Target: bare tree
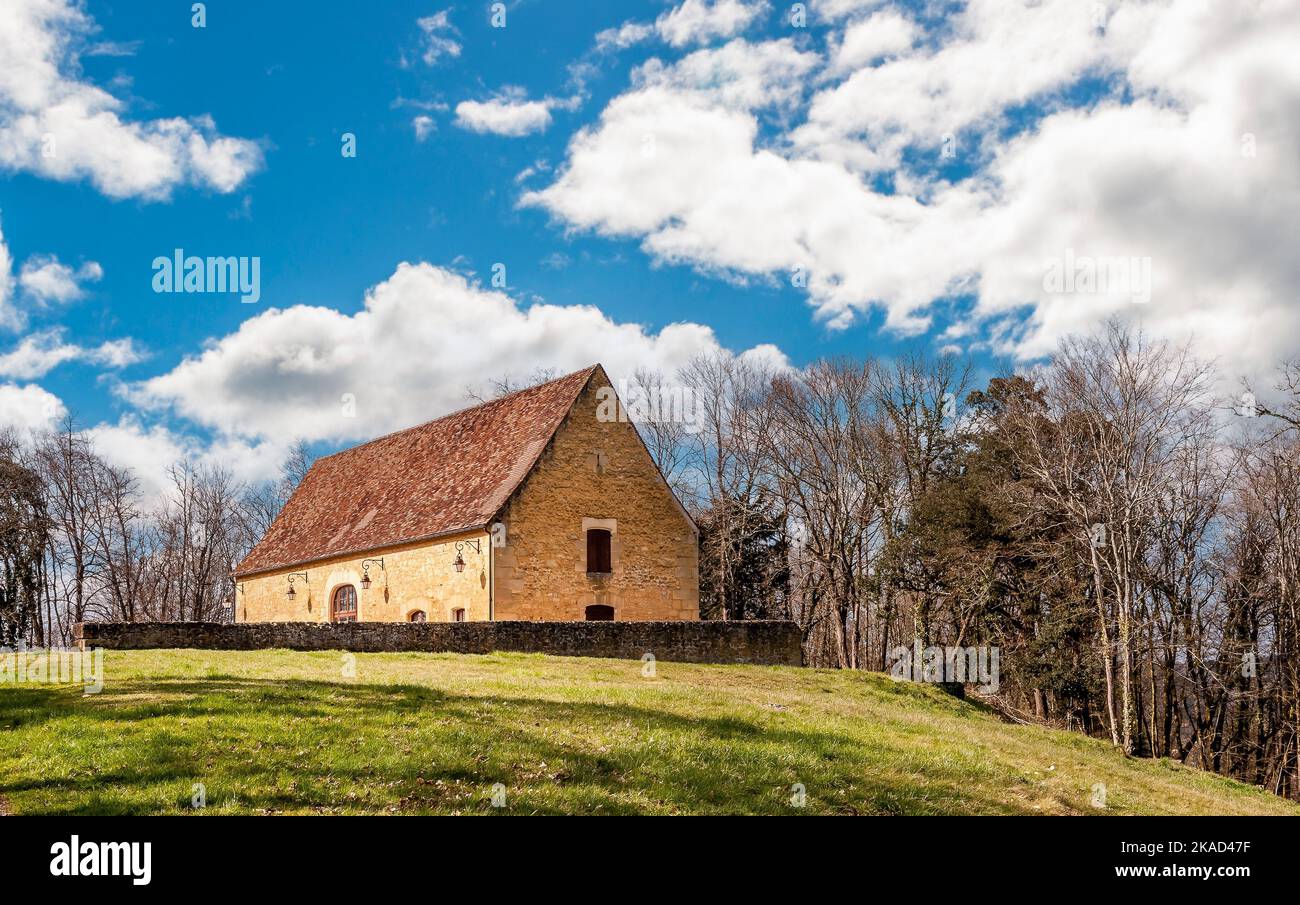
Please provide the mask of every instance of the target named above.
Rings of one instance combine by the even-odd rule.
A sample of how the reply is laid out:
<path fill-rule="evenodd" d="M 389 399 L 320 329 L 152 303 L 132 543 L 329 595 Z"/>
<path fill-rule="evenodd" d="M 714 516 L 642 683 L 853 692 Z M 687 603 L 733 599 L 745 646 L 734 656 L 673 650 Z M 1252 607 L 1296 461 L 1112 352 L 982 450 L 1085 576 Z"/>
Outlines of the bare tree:
<path fill-rule="evenodd" d="M 54 613 L 54 623 L 48 626 L 50 634 L 65 643 L 70 642 L 72 625 L 85 620 L 93 587 L 93 539 L 90 513 L 94 491 L 94 470 L 97 463 L 91 450 L 90 441 L 68 416 L 57 430 L 37 439 L 34 455 L 35 465 L 45 484 L 49 513 L 54 529 L 51 541 L 50 554 L 55 593 L 62 604 Z"/>
<path fill-rule="evenodd" d="M 879 365 L 872 370 L 874 399 L 883 417 L 877 431 L 876 455 L 889 458 L 891 468 L 868 464 L 865 469 L 876 475 L 877 493 L 883 516 L 881 520 L 885 543 L 901 549 L 890 559 L 896 585 L 907 591 L 913 600 L 913 633 L 923 646 L 930 644 L 936 583 L 925 575 L 929 565 L 908 554 L 906 544 L 897 544 L 896 536 L 937 477 L 952 471 L 954 460 L 965 444 L 965 427 L 957 406 L 969 389 L 969 365 L 948 357 L 933 359 L 916 352 L 899 357 L 891 366 Z"/>
<path fill-rule="evenodd" d="M 796 553 L 803 558 L 802 590 L 825 603 L 835 616 L 830 622 L 836 663 L 846 668 L 858 668 L 864 632 L 868 584 L 885 530 L 876 465 L 881 461 L 877 412 L 873 407 L 872 365 L 844 360 L 815 363 L 798 374 L 784 375 L 773 381 L 766 405 L 770 411 L 763 435 L 766 468 L 771 470 L 773 485 L 791 522 Z"/>
<path fill-rule="evenodd" d="M 244 496 L 241 521 L 243 531 L 255 540 L 263 536 L 307 474 L 313 461 L 309 446 L 305 441 L 300 440 L 293 445 L 281 466 L 278 479 L 264 482 L 248 489 Z"/>
<path fill-rule="evenodd" d="M 697 489 L 696 507 L 715 514 L 707 542 L 713 545 L 711 550 L 701 551 L 716 563 L 717 618 L 728 619 L 734 608 L 734 574 L 738 567 L 737 551 L 745 548 L 753 532 L 758 530 L 772 504 L 763 481 L 761 443 L 768 412 L 763 400 L 771 377 L 766 367 L 719 352 L 694 359 L 681 370 L 680 382 L 691 389 L 699 403 L 696 429 L 684 437 L 688 449 L 681 462 L 682 474 L 689 474 Z"/>
<path fill-rule="evenodd" d="M 1188 351 L 1153 342 L 1113 320 L 1100 335 L 1068 338 L 1044 376 L 1044 394 L 1051 417 L 1030 413 L 1018 424 L 1024 441 L 1019 465 L 1034 479 L 1044 499 L 1067 525 L 1076 554 L 1091 573 L 1105 675 L 1108 720 L 1112 741 L 1130 754 L 1134 748 L 1136 709 L 1133 684 L 1135 622 L 1139 614 L 1145 559 L 1153 539 L 1161 499 L 1172 469 L 1186 452 L 1189 441 L 1209 428 L 1209 368 L 1195 361 Z"/>

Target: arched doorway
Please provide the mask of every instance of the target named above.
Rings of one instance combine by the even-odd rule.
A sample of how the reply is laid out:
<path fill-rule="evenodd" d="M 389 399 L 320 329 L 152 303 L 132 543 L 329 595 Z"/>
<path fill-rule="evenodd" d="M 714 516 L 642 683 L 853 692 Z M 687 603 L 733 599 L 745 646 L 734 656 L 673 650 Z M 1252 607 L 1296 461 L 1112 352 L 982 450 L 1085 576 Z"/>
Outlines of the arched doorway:
<path fill-rule="evenodd" d="M 357 608 L 357 595 L 355 587 L 349 584 L 340 586 L 333 592 L 330 615 L 333 622 L 356 622 L 358 613 Z"/>
<path fill-rule="evenodd" d="M 586 607 L 585 612 L 585 617 L 587 621 L 614 621 L 614 610 L 612 606 L 595 604 Z"/>

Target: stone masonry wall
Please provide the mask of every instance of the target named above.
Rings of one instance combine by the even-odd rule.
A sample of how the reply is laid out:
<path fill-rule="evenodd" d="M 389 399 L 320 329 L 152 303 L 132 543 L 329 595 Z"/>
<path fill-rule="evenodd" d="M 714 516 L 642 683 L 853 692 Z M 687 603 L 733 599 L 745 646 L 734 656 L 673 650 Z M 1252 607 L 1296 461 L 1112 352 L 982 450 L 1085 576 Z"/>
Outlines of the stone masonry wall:
<path fill-rule="evenodd" d="M 793 622 L 778 621 L 704 622 L 700 621 L 558 622 L 505 622 L 399 623 L 369 622 L 347 623 L 284 622 L 272 623 L 85 623 L 77 626 L 76 637 L 82 647 L 120 650 L 185 648 L 244 650 L 283 648 L 298 650 L 345 650 L 359 652 L 426 652 L 487 653 L 495 650 L 586 657 L 640 659 L 646 652 L 665 662 L 738 663 L 802 666 L 801 632 Z"/>
<path fill-rule="evenodd" d="M 500 620 L 582 620 L 588 604 L 612 605 L 615 621 L 654 620 L 699 620 L 698 543 L 695 530 L 672 496 L 630 422 L 598 417 L 598 412 L 615 413 L 612 396 L 601 410 L 601 389 L 610 385 L 598 377 L 584 391 L 531 474 L 503 513 L 505 544 L 494 549 L 495 617 Z M 611 530 L 612 572 L 606 576 L 586 572 L 586 532 L 590 527 Z"/>
<path fill-rule="evenodd" d="M 240 579 L 237 583 L 235 621 L 240 622 L 329 622 L 332 595 L 339 586 L 351 583 L 358 595 L 358 619 L 367 622 L 408 622 L 413 611 L 422 610 L 429 622 L 450 622 L 456 608 L 466 609 L 466 622 L 489 619 L 489 535 L 479 531 L 431 542 L 403 545 L 374 553 L 343 557 Z M 461 549 L 466 568 L 458 574 L 453 568 L 457 542 L 477 538 L 481 554 L 470 545 Z M 362 589 L 362 563 L 367 556 L 382 557 L 384 566 L 374 563 L 369 566 L 370 589 Z M 305 583 L 300 574 L 294 581 L 295 599 L 287 598 L 289 573 L 307 571 L 308 579 Z"/>

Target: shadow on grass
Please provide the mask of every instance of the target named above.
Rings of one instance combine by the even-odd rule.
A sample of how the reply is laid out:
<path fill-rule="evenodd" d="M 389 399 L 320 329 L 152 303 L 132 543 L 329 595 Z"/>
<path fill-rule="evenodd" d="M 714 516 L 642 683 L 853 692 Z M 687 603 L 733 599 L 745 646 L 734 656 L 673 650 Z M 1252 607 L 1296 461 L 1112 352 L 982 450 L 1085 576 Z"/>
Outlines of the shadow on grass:
<path fill-rule="evenodd" d="M 0 791 L 16 810 L 59 814 L 176 812 L 188 809 L 192 782 L 207 785 L 210 809 L 232 799 L 234 811 L 493 812 L 487 797 L 496 782 L 506 786 L 510 813 L 799 813 L 789 803 L 795 782 L 807 788 L 807 813 L 1024 813 L 1024 806 L 996 792 L 1006 777 L 957 756 L 937 756 L 918 743 L 868 742 L 811 725 L 791 714 L 696 716 L 634 704 L 449 694 L 423 685 L 252 679 L 217 675 L 194 679 L 136 680 L 116 684 L 111 694 L 83 697 L 77 688 L 13 687 L 0 691 Z M 972 782 L 972 770 L 981 771 L 995 782 Z"/>

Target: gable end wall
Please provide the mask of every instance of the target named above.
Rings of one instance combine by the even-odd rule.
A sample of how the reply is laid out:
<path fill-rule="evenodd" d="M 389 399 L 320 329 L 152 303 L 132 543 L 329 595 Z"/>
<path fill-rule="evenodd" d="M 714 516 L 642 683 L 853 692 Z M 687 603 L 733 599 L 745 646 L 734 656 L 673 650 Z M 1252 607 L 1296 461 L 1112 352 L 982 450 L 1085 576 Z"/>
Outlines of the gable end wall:
<path fill-rule="evenodd" d="M 699 618 L 697 535 L 629 422 L 598 420 L 599 389 L 610 385 L 599 372 L 588 384 L 536 465 L 502 512 L 505 545 L 493 548 L 494 615 L 497 620 L 583 620 L 588 604 L 612 605 L 616 620 L 695 620 Z M 605 577 L 586 573 L 586 528 L 612 529 L 612 573 Z"/>

